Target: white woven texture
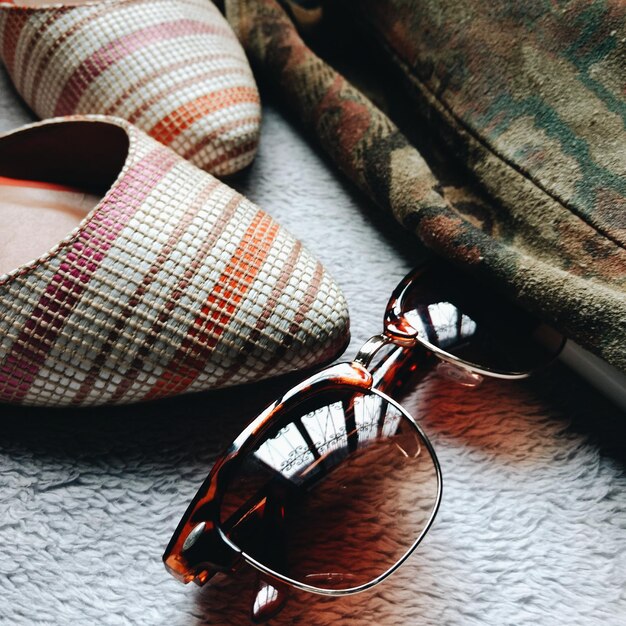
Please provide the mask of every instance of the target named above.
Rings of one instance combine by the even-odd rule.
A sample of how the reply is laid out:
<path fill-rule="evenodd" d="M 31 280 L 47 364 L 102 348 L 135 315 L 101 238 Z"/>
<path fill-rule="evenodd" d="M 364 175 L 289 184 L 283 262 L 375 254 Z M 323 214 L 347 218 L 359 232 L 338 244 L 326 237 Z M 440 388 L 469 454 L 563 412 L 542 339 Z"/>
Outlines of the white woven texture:
<path fill-rule="evenodd" d="M 444 475 L 444 498 L 437 522 L 421 547 L 395 575 L 370 592 L 339 600 L 295 592 L 285 610 L 271 624 L 346 625 L 492 626 L 623 625 L 626 621 L 626 419 L 561 365 L 544 377 L 529 383 L 487 382 L 472 392 L 432 376 L 404 402 L 429 433 L 438 452 Z M 268 386 L 171 400 L 154 406 L 83 411 L 45 411 L 2 408 L 0 431 L 0 624 L 137 624 L 179 626 L 247 624 L 253 576 L 249 572 L 206 589 L 182 586 L 166 573 L 159 559 L 179 518 L 219 452 L 234 438 L 260 402 L 258 394 L 272 395 Z M 266 107 L 259 158 L 239 187 L 303 240 L 338 280 L 350 304 L 353 336 L 350 355 L 379 328 L 388 294 L 417 258 L 413 243 L 349 189 L 274 110 Z M 5 79 L 0 91 L 3 129 L 27 121 Z"/>
<path fill-rule="evenodd" d="M 89 113 L 114 115 L 128 120 L 200 167 L 218 175 L 232 174 L 246 166 L 254 158 L 258 137 L 259 113 L 258 91 L 243 50 L 223 17 L 212 3 L 202 0 L 97 0 L 73 6 L 52 3 L 29 7 L 20 2 L 0 2 L 0 56 L 16 88 L 40 118 Z"/>
<path fill-rule="evenodd" d="M 52 149 L 61 149 L 59 158 L 73 159 L 58 146 L 70 141 L 68 133 L 74 124 L 81 124 L 84 136 L 98 128 L 104 133 L 123 128 L 129 143 L 128 153 L 117 179 L 86 219 L 49 254 L 0 278 L 0 402 L 38 406 L 122 404 L 249 382 L 327 362 L 344 346 L 348 335 L 347 306 L 333 279 L 299 242 L 248 200 L 118 118 L 78 118 L 72 121 L 54 120 L 27 127 L 5 137 L 19 154 L 19 141 L 44 129 L 58 134 Z"/>

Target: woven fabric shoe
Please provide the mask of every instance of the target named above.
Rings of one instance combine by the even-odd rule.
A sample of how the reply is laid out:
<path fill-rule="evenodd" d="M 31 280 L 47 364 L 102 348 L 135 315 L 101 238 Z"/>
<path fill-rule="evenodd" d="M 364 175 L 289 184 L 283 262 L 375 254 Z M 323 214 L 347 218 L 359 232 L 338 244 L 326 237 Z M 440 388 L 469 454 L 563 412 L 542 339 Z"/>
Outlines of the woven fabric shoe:
<path fill-rule="evenodd" d="M 0 215 L 3 219 L 0 247 L 0 347 L 0 401 L 33 405 L 86 405 L 133 402 L 247 382 L 311 366 L 334 358 L 345 346 L 349 335 L 346 303 L 338 287 L 319 262 L 269 216 L 233 190 L 117 117 L 78 116 L 30 125 L 0 137 Z M 35 238 L 37 221 L 46 226 L 43 238 L 82 209 L 89 212 L 67 236 L 34 261 L 22 259 L 24 239 Z M 34 225 L 28 225 L 29 214 L 42 208 L 33 204 L 39 194 L 49 194 L 43 204 L 47 217 L 37 217 Z M 5 267 L 8 262 L 21 262 L 17 268 Z"/>
<path fill-rule="evenodd" d="M 205 170 L 217 175 L 232 174 L 249 164 L 254 157 L 258 141 L 260 114 L 258 91 L 244 53 L 228 24 L 210 0 L 71 0 L 66 3 L 49 3 L 44 0 L 16 0 L 0 3 L 0 55 L 17 90 L 40 118 L 77 114 L 104 114 L 123 117 Z"/>

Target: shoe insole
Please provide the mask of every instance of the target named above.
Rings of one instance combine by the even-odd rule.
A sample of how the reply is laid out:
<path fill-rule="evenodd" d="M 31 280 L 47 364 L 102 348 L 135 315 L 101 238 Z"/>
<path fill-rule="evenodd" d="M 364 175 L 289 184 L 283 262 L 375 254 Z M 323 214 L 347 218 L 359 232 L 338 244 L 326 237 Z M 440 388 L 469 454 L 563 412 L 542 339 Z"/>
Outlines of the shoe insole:
<path fill-rule="evenodd" d="M 44 255 L 68 235 L 95 206 L 99 202 L 100 197 L 75 188 L 49 183 L 0 177 L 0 275 L 7 273 L 26 263 Z"/>

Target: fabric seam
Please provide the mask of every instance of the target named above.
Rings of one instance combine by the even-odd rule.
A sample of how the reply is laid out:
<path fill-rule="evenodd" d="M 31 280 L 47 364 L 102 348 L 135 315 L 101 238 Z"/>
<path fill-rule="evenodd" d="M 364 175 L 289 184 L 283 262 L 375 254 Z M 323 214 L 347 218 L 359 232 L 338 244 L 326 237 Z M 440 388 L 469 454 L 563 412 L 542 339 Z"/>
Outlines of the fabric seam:
<path fill-rule="evenodd" d="M 410 68 L 409 64 L 396 53 L 383 36 L 378 34 L 368 21 L 368 29 L 374 32 L 376 38 L 383 47 L 391 56 L 392 60 L 407 77 L 416 84 L 417 88 L 425 92 L 430 101 L 430 105 L 436 109 L 440 107 L 439 113 L 445 115 L 457 129 L 465 133 L 470 141 L 474 141 L 485 151 L 490 153 L 540 190 L 548 197 L 575 216 L 596 232 L 610 241 L 622 250 L 626 250 L 626 245 L 591 222 L 577 210 L 544 187 L 541 183 L 535 180 L 530 174 L 501 154 L 454 113 L 452 109 L 433 92 Z"/>

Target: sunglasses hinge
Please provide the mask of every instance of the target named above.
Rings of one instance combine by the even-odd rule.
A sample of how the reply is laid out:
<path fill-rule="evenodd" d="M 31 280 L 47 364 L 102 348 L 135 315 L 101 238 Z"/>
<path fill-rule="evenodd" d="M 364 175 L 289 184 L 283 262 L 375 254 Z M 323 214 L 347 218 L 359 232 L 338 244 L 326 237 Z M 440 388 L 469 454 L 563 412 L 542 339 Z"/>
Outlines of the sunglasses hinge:
<path fill-rule="evenodd" d="M 229 545 L 225 541 L 213 525 L 202 522 L 194 527 L 185 540 L 181 555 L 185 562 L 186 569 L 191 573 L 195 574 L 194 582 L 202 586 L 216 572 L 229 573 L 236 569 L 241 559 L 241 555 Z"/>

